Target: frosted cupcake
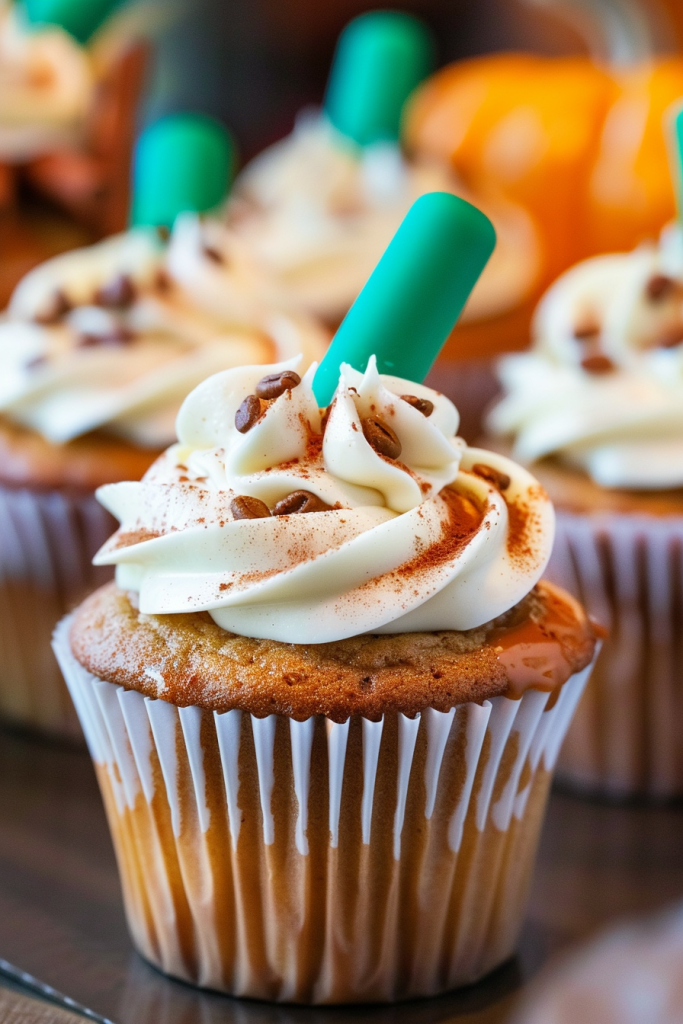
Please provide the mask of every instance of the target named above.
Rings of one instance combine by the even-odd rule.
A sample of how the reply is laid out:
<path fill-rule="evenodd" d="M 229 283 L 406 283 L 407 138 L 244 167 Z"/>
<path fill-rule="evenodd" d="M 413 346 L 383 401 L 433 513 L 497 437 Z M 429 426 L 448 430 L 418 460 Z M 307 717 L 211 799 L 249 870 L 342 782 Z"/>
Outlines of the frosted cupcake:
<path fill-rule="evenodd" d="M 94 74 L 87 53 L 71 35 L 57 26 L 45 26 L 32 32 L 27 24 L 24 4 L 5 1 L 0 4 L 0 161 L 11 164 L 20 163 L 77 141 L 92 101 L 94 86 Z"/>
<path fill-rule="evenodd" d="M 167 245 L 152 227 L 138 227 L 91 247 L 62 255 L 34 269 L 17 286 L 0 329 L 0 507 L 4 525 L 0 595 L 0 715 L 15 722 L 60 732 L 78 729 L 72 707 L 50 656 L 49 641 L 55 622 L 96 584 L 90 558 L 111 531 L 111 523 L 92 495 L 99 485 L 113 480 L 138 479 L 174 437 L 174 420 L 183 399 L 204 377 L 227 367 L 273 361 L 303 351 L 306 365 L 323 353 L 328 335 L 309 316 L 298 313 L 253 269 L 220 223 L 189 212 L 179 215 Z"/>
<path fill-rule="evenodd" d="M 616 795 L 643 793 L 668 797 L 683 792 L 683 747 L 677 726 L 677 710 L 683 697 L 680 642 L 683 626 L 680 602 L 680 550 L 683 528 L 683 244 L 679 227 L 666 229 L 658 245 L 646 245 L 628 254 L 601 257 L 584 262 L 559 278 L 538 307 L 531 352 L 502 360 L 499 372 L 505 396 L 488 417 L 492 432 L 513 437 L 512 456 L 532 466 L 559 509 L 558 533 L 549 575 L 578 596 L 609 630 L 609 638 L 565 745 L 559 769 L 560 777 L 583 787 Z"/>
<path fill-rule="evenodd" d="M 509 459 L 467 446 L 457 437 L 458 415 L 449 399 L 411 380 L 379 373 L 374 355 L 363 372 L 335 361 L 342 345 L 358 360 L 376 312 L 381 361 L 415 358 L 395 322 L 407 314 L 403 285 L 419 277 L 418 299 L 434 298 L 430 326 L 414 331 L 418 353 L 443 340 L 462 304 L 457 276 L 470 261 L 478 270 L 493 246 L 484 226 L 448 195 L 417 203 L 339 334 L 320 368 L 301 375 L 295 362 L 228 370 L 205 381 L 185 400 L 177 420 L 178 440 L 140 481 L 101 488 L 99 498 L 122 524 L 95 561 L 117 567 L 117 581 L 96 592 L 56 631 L 55 648 L 89 740 L 114 838 L 132 939 L 145 957 L 175 977 L 234 994 L 283 1001 L 322 1003 L 384 1001 L 431 994 L 474 981 L 508 958 L 515 947 L 553 762 L 595 653 L 594 629 L 577 602 L 540 578 L 553 544 L 553 508 L 535 479 Z M 435 294 L 450 279 L 450 299 Z"/>
<path fill-rule="evenodd" d="M 351 21 L 341 36 L 330 77 L 323 111 L 303 110 L 291 134 L 258 156 L 240 173 L 226 210 L 227 221 L 268 271 L 306 308 L 335 325 L 339 323 L 360 291 L 412 203 L 425 192 L 448 191 L 473 201 L 468 189 L 441 163 L 408 159 L 400 149 L 399 136 L 403 106 L 411 91 L 430 68 L 432 43 L 422 25 L 413 17 L 393 12 L 371 12 Z M 465 320 L 476 320 L 502 313 L 522 301 L 535 285 L 539 258 L 537 239 L 530 219 L 519 209 L 500 200 L 487 203 L 479 198 L 475 201 L 493 218 L 499 243 L 463 314 Z"/>

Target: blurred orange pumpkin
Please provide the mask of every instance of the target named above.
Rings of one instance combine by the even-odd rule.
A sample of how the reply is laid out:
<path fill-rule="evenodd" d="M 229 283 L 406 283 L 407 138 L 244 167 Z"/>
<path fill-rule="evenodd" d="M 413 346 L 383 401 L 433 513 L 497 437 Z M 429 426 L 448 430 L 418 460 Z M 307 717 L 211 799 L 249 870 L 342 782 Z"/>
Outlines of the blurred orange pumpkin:
<path fill-rule="evenodd" d="M 665 112 L 683 93 L 683 58 L 672 56 L 622 69 L 601 68 L 588 57 L 546 57 L 527 54 L 494 54 L 461 62 L 442 69 L 417 90 L 407 110 L 404 127 L 405 145 L 410 152 L 449 162 L 476 193 L 501 196 L 524 207 L 533 218 L 542 243 L 542 264 L 535 295 L 525 308 L 505 317 L 456 329 L 452 354 L 471 355 L 522 347 L 527 340 L 528 322 L 536 298 L 559 273 L 580 259 L 602 252 L 625 250 L 656 234 L 676 211 L 663 125 Z"/>

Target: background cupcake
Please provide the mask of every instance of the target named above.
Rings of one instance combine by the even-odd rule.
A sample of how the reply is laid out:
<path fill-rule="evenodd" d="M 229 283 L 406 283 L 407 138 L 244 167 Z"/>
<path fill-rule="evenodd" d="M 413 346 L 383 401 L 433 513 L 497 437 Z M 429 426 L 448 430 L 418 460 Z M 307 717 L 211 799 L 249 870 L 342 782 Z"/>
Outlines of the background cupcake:
<path fill-rule="evenodd" d="M 416 203 L 320 366 L 300 378 L 293 363 L 228 370 L 205 381 L 186 399 L 178 417 L 178 440 L 138 483 L 115 483 L 98 494 L 122 525 L 95 559 L 117 567 L 117 582 L 96 592 L 56 630 L 55 648 L 88 736 L 115 841 L 131 933 L 143 955 L 174 976 L 235 994 L 284 1001 L 321 1003 L 383 1001 L 435 993 L 476 980 L 510 956 L 516 943 L 552 765 L 595 652 L 594 630 L 575 600 L 539 580 L 552 546 L 553 508 L 533 477 L 506 458 L 466 446 L 457 436 L 458 412 L 445 397 L 413 381 L 380 374 L 373 354 L 364 373 L 338 361 L 345 351 L 357 362 L 375 329 L 380 364 L 432 359 L 494 244 L 493 230 L 482 214 L 451 196 L 435 194 Z M 417 329 L 395 327 L 411 310 L 432 312 Z M 327 410 L 332 376 L 339 381 Z"/>
<path fill-rule="evenodd" d="M 304 306 L 336 326 L 355 299 L 412 203 L 421 195 L 436 190 L 452 192 L 475 202 L 468 187 L 450 170 L 430 159 L 407 159 L 399 145 L 402 111 L 409 94 L 427 73 L 433 60 L 433 43 L 424 25 L 410 15 L 384 11 L 367 13 L 352 21 L 341 34 L 327 88 L 324 110 L 302 110 L 293 133 L 252 160 L 239 176 L 226 210 L 227 220 L 265 267 Z M 534 229 L 522 210 L 509 202 L 475 198 L 495 223 L 498 245 L 462 316 L 474 321 L 515 305 L 529 290 L 536 276 L 538 253 Z"/>
<path fill-rule="evenodd" d="M 159 121 L 142 137 L 134 218 L 140 226 L 91 247 L 60 256 L 31 271 L 15 289 L 0 334 L 0 501 L 5 529 L 2 555 L 0 713 L 12 721 L 60 732 L 77 728 L 67 694 L 50 658 L 49 639 L 56 620 L 97 582 L 89 560 L 111 530 L 111 522 L 93 498 L 94 489 L 107 480 L 138 479 L 174 435 L 174 417 L 186 393 L 207 375 L 230 366 L 272 361 L 303 350 L 307 363 L 323 353 L 327 334 L 308 315 L 300 314 L 243 257 L 222 226 L 188 211 L 213 208 L 225 193 L 230 168 L 227 136 L 215 123 L 188 115 Z M 150 225 L 175 224 L 167 244 Z M 167 160 L 176 174 L 158 175 L 160 159 Z"/>
<path fill-rule="evenodd" d="M 86 240 L 122 230 L 127 222 L 129 202 L 129 170 L 143 81 L 149 65 L 149 43 L 144 39 L 145 17 L 111 13 L 122 4 L 116 0 L 82 4 L 76 0 L 18 0 L 0 5 L 0 212 L 15 214 L 15 231 L 29 244 L 33 264 L 69 247 L 69 239 L 80 234 Z M 0 290 L 3 303 L 21 273 L 5 252 Z M 14 236 L 5 245 L 13 255 L 18 251 L 26 258 Z M 73 222 L 58 214 L 53 205 L 69 212 Z M 52 226 L 50 231 L 40 230 L 41 220 Z"/>
<path fill-rule="evenodd" d="M 558 280 L 540 304 L 535 321 L 535 342 L 531 353 L 504 359 L 499 371 L 506 396 L 490 414 L 489 425 L 495 433 L 514 435 L 513 453 L 534 467 L 560 512 L 551 576 L 575 592 L 610 631 L 605 649 L 565 745 L 559 771 L 563 779 L 617 796 L 638 793 L 669 797 L 683 790 L 683 749 L 676 724 L 683 696 L 679 646 L 683 623 L 680 601 L 680 552 L 683 529 L 683 252 L 679 226 L 666 229 L 658 245 L 645 245 L 631 253 L 597 258 L 579 265 Z"/>

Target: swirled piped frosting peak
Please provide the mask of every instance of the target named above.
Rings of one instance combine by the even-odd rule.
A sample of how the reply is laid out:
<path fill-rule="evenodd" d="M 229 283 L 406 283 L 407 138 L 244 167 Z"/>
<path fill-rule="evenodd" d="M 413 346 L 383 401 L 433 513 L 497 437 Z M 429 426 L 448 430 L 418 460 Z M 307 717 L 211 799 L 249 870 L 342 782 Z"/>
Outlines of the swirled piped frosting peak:
<path fill-rule="evenodd" d="M 323 354 L 329 333 L 309 315 L 301 313 L 249 260 L 239 242 L 220 222 L 185 213 L 178 218 L 167 244 L 152 229 L 135 229 L 53 258 L 30 271 L 16 287 L 0 329 L 0 412 L 10 420 L 37 431 L 53 443 L 64 443 L 96 429 L 116 434 L 143 448 L 163 449 L 175 439 L 174 422 L 183 398 L 200 382 L 217 371 L 242 364 L 268 363 L 303 352 L 306 365 Z"/>
<path fill-rule="evenodd" d="M 536 480 L 525 470 L 500 455 L 469 447 L 457 435 L 459 415 L 449 399 L 425 386 L 379 373 L 373 356 L 364 374 L 342 364 L 338 386 L 329 408 L 319 410 L 312 388 L 315 365 L 299 378 L 299 360 L 231 369 L 207 379 L 186 398 L 177 420 L 178 443 L 161 456 L 141 481 L 108 485 L 98 490 L 98 498 L 122 525 L 96 556 L 96 565 L 115 564 L 120 588 L 138 592 L 141 613 L 158 614 L 205 610 L 226 630 L 248 636 L 298 643 L 322 643 L 364 633 L 469 629 L 489 621 L 518 603 L 538 581 L 549 557 L 555 528 L 552 506 Z"/>
<path fill-rule="evenodd" d="M 489 413 L 488 426 L 495 433 L 515 436 L 513 456 L 526 464 L 551 455 L 587 472 L 597 484 L 609 488 L 652 490 L 683 487 L 683 237 L 678 226 L 665 229 L 658 245 L 643 245 L 630 253 L 601 256 L 582 262 L 556 280 L 539 305 L 533 326 L 534 342 L 530 352 L 504 357 L 498 370 L 506 397 Z"/>

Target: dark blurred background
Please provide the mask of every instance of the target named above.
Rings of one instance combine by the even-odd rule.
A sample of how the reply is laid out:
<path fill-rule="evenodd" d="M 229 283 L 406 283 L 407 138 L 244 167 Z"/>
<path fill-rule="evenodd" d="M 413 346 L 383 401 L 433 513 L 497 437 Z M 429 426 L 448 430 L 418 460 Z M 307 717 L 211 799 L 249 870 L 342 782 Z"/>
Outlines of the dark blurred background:
<path fill-rule="evenodd" d="M 336 39 L 347 20 L 364 11 L 383 6 L 409 11 L 424 18 L 435 32 L 439 65 L 461 57 L 501 50 L 530 50 L 547 54 L 586 53 L 589 48 L 600 57 L 620 46 L 619 59 L 628 59 L 628 50 L 651 47 L 660 52 L 677 48 L 678 27 L 683 23 L 683 0 L 422 0 L 376 4 L 355 0 L 171 0 L 171 10 L 160 16 L 166 23 L 158 32 L 159 47 L 152 87 L 143 116 L 147 120 L 169 110 L 198 109 L 213 113 L 232 129 L 239 141 L 243 161 L 291 130 L 295 113 L 304 105 L 320 103 Z M 621 26 L 619 38 L 608 39 L 607 25 L 617 22 Z"/>

